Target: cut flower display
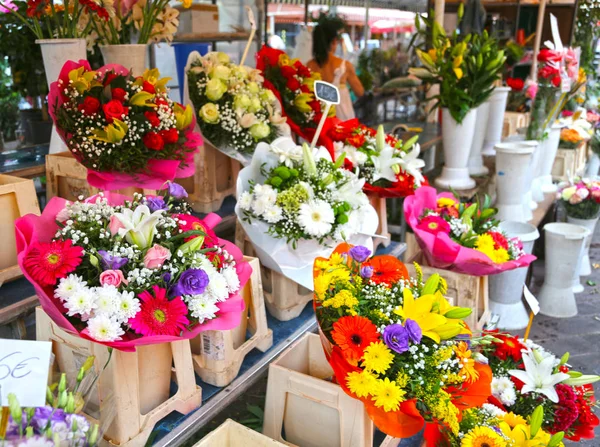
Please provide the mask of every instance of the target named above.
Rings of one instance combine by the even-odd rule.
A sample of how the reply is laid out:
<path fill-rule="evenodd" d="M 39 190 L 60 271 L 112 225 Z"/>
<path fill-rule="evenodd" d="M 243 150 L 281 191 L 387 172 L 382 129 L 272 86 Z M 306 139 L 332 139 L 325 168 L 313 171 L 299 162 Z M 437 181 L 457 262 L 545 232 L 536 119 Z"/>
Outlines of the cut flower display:
<path fill-rule="evenodd" d="M 600 181 L 583 178 L 575 178 L 570 181 L 559 184 L 559 189 L 557 195 L 559 202 L 565 209 L 568 216 L 577 219 L 593 219 L 597 217 L 600 212 Z"/>
<path fill-rule="evenodd" d="M 138 194 L 131 200 L 118 194 L 100 194 L 81 202 L 70 203 L 53 197 L 41 216 L 28 215 L 16 220 L 16 227 L 19 263 L 27 279 L 34 285 L 43 308 L 59 327 L 79 336 L 123 350 L 134 350 L 136 345 L 173 341 L 180 337 L 191 338 L 201 331 L 229 329 L 239 325 L 244 302 L 239 293 L 252 272 L 239 250 L 232 244 L 216 237 L 212 229 L 221 219 L 212 214 L 201 220 L 189 214 L 185 203 L 175 198 L 179 196 L 179 185 L 169 184 L 170 193 L 163 197 L 144 197 Z"/>

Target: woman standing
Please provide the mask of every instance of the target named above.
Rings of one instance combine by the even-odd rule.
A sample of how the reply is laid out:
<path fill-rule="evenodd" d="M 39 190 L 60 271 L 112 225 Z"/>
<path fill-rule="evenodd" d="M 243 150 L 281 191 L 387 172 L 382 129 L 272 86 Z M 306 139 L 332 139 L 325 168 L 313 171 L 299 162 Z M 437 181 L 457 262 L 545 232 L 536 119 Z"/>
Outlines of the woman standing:
<path fill-rule="evenodd" d="M 343 121 L 354 118 L 355 115 L 348 87 L 348 83 L 356 97 L 364 96 L 364 89 L 361 82 L 357 76 L 354 67 L 349 62 L 334 55 L 340 40 L 339 32 L 344 28 L 344 23 L 341 18 L 322 15 L 313 31 L 313 42 L 312 49 L 313 59 L 309 61 L 307 65 L 312 71 L 320 73 L 323 80 L 338 87 L 340 94 L 340 103 L 336 107 L 336 116 Z"/>

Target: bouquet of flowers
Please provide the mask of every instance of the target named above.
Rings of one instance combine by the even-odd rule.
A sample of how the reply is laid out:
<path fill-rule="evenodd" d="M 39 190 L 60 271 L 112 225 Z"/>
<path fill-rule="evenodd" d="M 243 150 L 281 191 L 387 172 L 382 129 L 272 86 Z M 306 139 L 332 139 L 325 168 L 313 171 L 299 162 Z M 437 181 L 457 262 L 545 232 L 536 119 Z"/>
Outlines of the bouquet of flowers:
<path fill-rule="evenodd" d="M 498 227 L 498 222 L 494 217 L 496 210 L 490 207 L 490 199 L 486 196 L 484 204 L 464 204 L 450 193 L 437 194 L 434 188 L 425 186 L 417 190 L 413 196 L 408 196 L 404 203 L 405 218 L 411 227 L 428 264 L 433 267 L 445 269 L 476 276 L 482 276 L 499 273 L 521 267 L 528 266 L 537 257 L 523 253 L 521 241 L 517 238 L 508 238 Z"/>
<path fill-rule="evenodd" d="M 389 255 L 370 257 L 370 250 L 365 247 L 340 244 L 329 258 L 316 258 L 314 265 L 314 307 L 322 334 L 324 349 L 337 381 L 347 394 L 362 401 L 369 416 L 380 430 L 394 437 L 409 437 L 419 432 L 425 423 L 443 426 L 458 436 L 462 411 L 483 404 L 490 395 L 491 371 L 487 365 L 479 362 L 469 347 L 471 332 L 462 319 L 471 314 L 471 309 L 451 306 L 444 296 L 447 285 L 439 275 L 433 275 L 424 283 L 419 266 L 415 264 L 416 278 L 409 277 L 406 267 L 396 258 Z"/>
<path fill-rule="evenodd" d="M 296 145 L 291 138 L 281 137 L 270 144 L 260 143 L 257 147 L 250 166 L 243 169 L 238 175 L 236 214 L 250 240 L 254 245 L 262 264 L 285 275 L 307 288 L 312 289 L 312 264 L 315 256 L 327 256 L 333 248 L 328 246 L 347 240 L 363 244 L 372 244 L 371 237 L 377 228 L 378 218 L 366 195 L 362 191 L 365 182 L 352 172 L 342 168 L 343 157 L 334 162 L 326 148 L 311 150 L 306 144 L 302 147 Z"/>
<path fill-rule="evenodd" d="M 518 78 L 513 78 L 509 77 L 506 81 L 507 86 L 511 88 L 508 97 L 506 110 L 508 111 L 525 113 L 529 111 L 530 105 L 529 106 L 530 99 L 527 93 L 528 91 L 525 85 L 525 80 Z"/>
<path fill-rule="evenodd" d="M 126 351 L 135 350 L 135 345 L 168 342 L 181 338 L 192 338 L 201 331 L 231 329 L 239 324 L 244 302 L 239 293 L 249 277 L 251 268 L 234 245 L 216 237 L 212 229 L 221 219 L 212 213 L 202 221 L 188 213 L 186 204 L 180 200 L 187 195 L 181 186 L 170 183 L 166 197 L 137 195 L 131 200 L 118 194 L 102 193 L 81 202 L 69 203 L 59 198 L 52 198 L 41 216 L 27 215 L 15 221 L 19 264 L 26 278 L 34 285 L 43 308 L 58 326 L 84 338 Z"/>
<path fill-rule="evenodd" d="M 256 145 L 260 142 L 271 143 L 276 137 L 290 134 L 286 119 L 280 114 L 281 107 L 278 100 L 272 91 L 262 86 L 263 78 L 259 70 L 237 65 L 231 62 L 226 54 L 221 52 L 212 52 L 203 57 L 195 52 L 190 55 L 186 69 L 187 93 L 199 117 L 198 122 L 204 138 L 225 154 L 240 161 L 244 165 L 248 165 Z"/>
<path fill-rule="evenodd" d="M 126 69 L 120 65 L 105 66 L 97 71 L 92 71 L 88 62 L 83 60 L 78 62 L 69 61 L 63 66 L 58 80 L 51 84 L 48 100 L 50 113 L 56 124 L 57 130 L 74 157 L 88 169 L 88 181 L 92 186 L 102 189 L 115 189 L 142 185 L 149 189 L 159 189 L 166 182 L 178 177 L 190 177 L 195 169 L 193 162 L 194 154 L 202 143 L 201 136 L 194 132 L 195 121 L 191 107 L 175 103 L 169 98 L 166 84 L 169 78 L 161 78 L 157 69 L 146 70 L 143 76 L 135 77 Z"/>
<path fill-rule="evenodd" d="M 293 133 L 300 136 L 306 140 L 311 142 L 322 115 L 322 103 L 314 96 L 314 81 L 321 79 L 320 74 L 314 73 L 299 61 L 290 59 L 286 53 L 282 51 L 263 46 L 256 56 L 256 63 L 257 69 L 261 70 L 265 79 L 264 86 L 272 91 L 279 100 L 284 114 L 288 119 L 288 123 Z M 319 144 L 325 144 L 327 140 L 325 140 L 327 125 L 320 134 Z M 329 112 L 330 117 L 335 116 L 335 109 L 332 105 Z"/>
<path fill-rule="evenodd" d="M 574 149 L 578 147 L 584 140 L 578 131 L 578 130 L 571 128 L 562 128 L 560 135 L 560 140 L 559 147 L 566 149 Z"/>
<path fill-rule="evenodd" d="M 577 219 L 593 219 L 597 217 L 600 212 L 600 181 L 592 180 L 585 178 L 577 178 L 572 181 L 563 183 L 559 185 L 559 189 L 557 196 L 561 203 L 564 207 L 568 216 Z"/>
<path fill-rule="evenodd" d="M 600 424 L 600 420 L 594 413 L 592 408 L 595 402 L 592 383 L 600 380 L 600 376 L 582 374 L 571 370 L 568 364 L 568 353 L 559 358 L 531 340 L 525 341 L 509 334 L 493 333 L 494 341 L 488 346 L 481 345 L 481 351 L 488 359 L 493 372 L 491 403 L 506 411 L 510 411 L 526 419 L 533 415 L 539 404 L 544 408 L 544 416 L 542 427 L 549 433 L 564 432 L 567 439 L 578 441 L 583 438 L 594 439 L 594 428 Z"/>
<path fill-rule="evenodd" d="M 359 178 L 364 178 L 366 182 L 364 188 L 365 193 L 383 197 L 403 197 L 413 194 L 414 190 L 427 182 L 420 170 L 425 164 L 423 160 L 419 159 L 420 148 L 417 142 L 419 136 L 415 136 L 404 142 L 384 133 L 383 126 L 379 126 L 377 131 L 361 124 L 356 118 L 334 125 L 329 132 L 329 136 L 333 141 L 333 151 L 336 158 L 344 154 L 346 158 L 345 165 L 347 169 L 358 170 Z"/>

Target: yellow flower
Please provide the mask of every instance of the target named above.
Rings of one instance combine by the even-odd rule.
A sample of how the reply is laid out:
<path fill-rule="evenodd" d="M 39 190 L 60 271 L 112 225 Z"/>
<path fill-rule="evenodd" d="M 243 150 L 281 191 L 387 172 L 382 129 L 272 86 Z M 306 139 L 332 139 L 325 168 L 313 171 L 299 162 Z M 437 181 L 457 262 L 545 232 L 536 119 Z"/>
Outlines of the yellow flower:
<path fill-rule="evenodd" d="M 193 0 L 182 0 L 183 5 L 186 9 L 191 7 Z"/>
<path fill-rule="evenodd" d="M 365 397 L 375 392 L 377 385 L 377 379 L 370 373 L 366 371 L 360 372 L 350 372 L 346 377 L 346 382 L 350 391 L 355 394 L 359 397 Z"/>
<path fill-rule="evenodd" d="M 503 248 L 498 248 L 500 249 L 495 250 L 493 254 L 492 260 L 496 263 L 502 263 L 506 262 L 510 260 L 510 257 L 507 251 Z"/>
<path fill-rule="evenodd" d="M 410 380 L 409 376 L 405 373 L 403 372 L 399 372 L 396 378 L 396 382 L 399 387 L 404 388 L 407 386 Z"/>
<path fill-rule="evenodd" d="M 457 358 L 460 362 L 461 368 L 459 374 L 466 377 L 465 381 L 470 383 L 475 381 L 479 377 L 479 373 L 477 371 L 474 366 L 475 362 L 472 357 L 472 353 L 468 346 L 466 342 L 461 341 L 461 342 L 454 346 L 454 352 Z"/>
<path fill-rule="evenodd" d="M 167 77 L 163 78 L 159 78 L 160 74 L 159 70 L 156 68 L 151 69 L 146 69 L 142 75 L 135 80 L 134 85 L 142 86 L 144 82 L 148 82 L 150 84 L 154 86 L 156 92 L 165 92 L 167 83 L 171 78 Z"/>
<path fill-rule="evenodd" d="M 190 105 L 185 106 L 185 108 L 176 102 L 174 105 L 174 112 L 176 120 L 176 128 L 179 130 L 183 130 L 189 127 L 193 120 L 193 111 Z"/>
<path fill-rule="evenodd" d="M 463 72 L 461 68 L 460 67 L 463 61 L 463 59 L 462 55 L 456 56 L 453 62 L 453 70 L 456 76 L 459 81 L 463 76 Z"/>
<path fill-rule="evenodd" d="M 482 251 L 485 249 L 492 249 L 493 251 L 495 243 L 492 237 L 488 234 L 483 234 L 478 236 L 475 246 L 478 250 Z"/>
<path fill-rule="evenodd" d="M 323 302 L 323 307 L 328 307 L 339 308 L 343 306 L 346 306 L 351 308 L 358 305 L 358 301 L 350 291 L 344 289 L 339 292 L 333 297 Z"/>
<path fill-rule="evenodd" d="M 377 385 L 373 393 L 373 399 L 376 407 L 383 407 L 384 411 L 388 412 L 392 411 L 396 411 L 404 400 L 405 391 L 400 388 L 395 382 L 386 378 L 383 380 L 377 380 Z"/>
<path fill-rule="evenodd" d="M 382 341 L 377 341 L 379 342 L 371 343 L 365 350 L 363 356 L 363 366 L 369 371 L 373 371 L 377 373 L 384 373 L 390 366 L 394 358 L 393 354 Z"/>
<path fill-rule="evenodd" d="M 321 77 L 319 73 L 313 72 L 310 77 L 305 78 L 303 81 L 303 85 L 305 85 L 312 91 L 314 91 L 314 82 L 317 80 L 321 80 Z"/>
<path fill-rule="evenodd" d="M 205 122 L 211 124 L 215 124 L 219 121 L 220 115 L 217 106 L 213 103 L 208 102 L 202 106 L 198 113 L 199 117 Z"/>
<path fill-rule="evenodd" d="M 525 419 L 521 416 L 513 413 L 514 412 L 509 412 L 504 415 L 502 419 L 505 422 L 512 428 L 516 427 L 518 425 L 527 425 L 527 423 Z"/>
<path fill-rule="evenodd" d="M 448 320 L 441 315 L 432 312 L 433 305 L 436 298 L 434 295 L 425 295 L 415 299 L 410 289 L 406 288 L 403 291 L 404 298 L 403 305 L 395 308 L 394 313 L 400 316 L 405 320 L 410 319 L 415 321 L 421 329 L 422 335 L 432 339 L 438 343 L 441 341 L 440 335 L 434 329 L 445 324 Z"/>
<path fill-rule="evenodd" d="M 332 277 L 330 274 L 322 274 L 324 275 L 317 276 L 314 281 L 314 290 L 318 298 L 322 299 L 329 288 L 331 283 Z"/>
<path fill-rule="evenodd" d="M 433 48 L 429 50 L 428 51 L 427 53 L 431 59 L 434 63 L 437 61 L 437 53 L 436 49 Z"/>
<path fill-rule="evenodd" d="M 87 91 L 92 87 L 94 78 L 96 71 L 86 71 L 84 66 L 77 69 L 71 70 L 68 75 L 69 80 L 72 86 L 81 94 Z"/>
<path fill-rule="evenodd" d="M 315 99 L 311 93 L 300 93 L 294 100 L 294 105 L 300 112 L 305 113 L 310 113 L 312 110 L 311 106 L 308 103 Z"/>
<path fill-rule="evenodd" d="M 139 91 L 130 98 L 130 104 L 137 106 L 157 107 L 155 104 L 148 102 L 154 99 L 155 95 L 151 93 L 143 91 Z"/>
<path fill-rule="evenodd" d="M 584 69 L 580 67 L 579 69 L 577 82 L 581 84 L 585 84 L 587 80 L 587 77 Z"/>
<path fill-rule="evenodd" d="M 292 65 L 292 62 L 287 54 L 286 55 L 285 53 L 280 55 L 278 61 L 278 65 L 281 66 L 279 67 Z"/>
<path fill-rule="evenodd" d="M 450 198 L 442 197 L 437 199 L 437 206 L 440 207 L 452 207 L 457 205 L 457 203 L 454 199 Z"/>
<path fill-rule="evenodd" d="M 506 447 L 507 445 L 506 441 L 490 427 L 482 426 L 477 426 L 467 433 L 463 438 L 460 445 L 462 447 Z"/>
<path fill-rule="evenodd" d="M 460 411 L 452 402 L 450 394 L 440 389 L 437 393 L 430 393 L 423 396 L 424 401 L 430 409 L 433 417 L 442 421 L 449 427 L 454 434 L 458 434 L 459 430 L 459 425 L 458 418 Z"/>
<path fill-rule="evenodd" d="M 337 116 L 336 115 L 336 106 L 332 104 L 329 109 L 328 112 L 328 116 L 329 118 Z"/>
<path fill-rule="evenodd" d="M 128 130 L 127 124 L 117 119 L 113 119 L 113 122 L 104 128 L 104 130 L 95 130 L 91 132 L 95 135 L 91 138 L 109 143 L 119 143 L 123 139 L 126 134 Z"/>

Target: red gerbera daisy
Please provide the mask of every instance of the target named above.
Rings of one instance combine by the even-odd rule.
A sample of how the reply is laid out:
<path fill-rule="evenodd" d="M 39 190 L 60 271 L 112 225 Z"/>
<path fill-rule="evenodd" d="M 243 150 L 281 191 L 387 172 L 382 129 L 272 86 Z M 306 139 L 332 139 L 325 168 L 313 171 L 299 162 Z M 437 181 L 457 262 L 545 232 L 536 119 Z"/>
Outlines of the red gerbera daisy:
<path fill-rule="evenodd" d="M 212 247 L 218 244 L 218 239 L 215 233 L 205 225 L 205 223 L 200 219 L 191 215 L 185 214 L 177 214 L 173 216 L 177 218 L 181 221 L 185 222 L 185 224 L 179 223 L 179 228 L 185 232 L 193 230 L 199 230 L 205 233 L 204 247 Z M 186 242 L 194 238 L 196 236 L 193 236 L 185 239 Z"/>
<path fill-rule="evenodd" d="M 362 358 L 365 349 L 373 342 L 377 341 L 379 337 L 376 326 L 367 318 L 359 316 L 343 316 L 333 324 L 332 338 L 340 348 L 346 360 L 355 365 Z"/>
<path fill-rule="evenodd" d="M 496 250 L 500 248 L 502 248 L 506 250 L 508 250 L 508 242 L 506 238 L 503 234 L 498 232 L 491 231 L 487 233 L 491 236 L 494 241 L 494 247 Z"/>
<path fill-rule="evenodd" d="M 55 285 L 58 279 L 64 278 L 81 264 L 84 251 L 82 247 L 76 246 L 72 246 L 72 240 L 68 239 L 63 241 L 53 241 L 49 243 L 37 243 L 31 246 L 23 261 L 23 266 L 35 282 L 43 286 Z"/>
<path fill-rule="evenodd" d="M 141 309 L 134 318 L 127 321 L 135 333 L 145 336 L 164 335 L 177 336 L 182 331 L 189 322 L 186 316 L 188 310 L 181 297 L 177 297 L 171 300 L 167 299 L 166 290 L 155 285 L 152 287 L 154 296 L 146 290 L 138 295 L 142 302 Z"/>
<path fill-rule="evenodd" d="M 379 284 L 384 283 L 390 286 L 402 279 L 408 278 L 408 272 L 404 264 L 395 257 L 390 255 L 380 255 L 372 258 L 362 265 L 367 265 L 373 267 L 373 274 L 370 279 L 374 283 Z"/>
<path fill-rule="evenodd" d="M 519 341 L 517 336 L 511 336 L 500 334 L 494 334 L 494 336 L 503 341 L 500 343 L 494 343 L 496 349 L 494 353 L 499 359 L 504 360 L 508 359 L 510 356 L 514 362 L 521 362 L 522 358 L 522 354 L 521 350 L 525 348 L 523 344 Z"/>

